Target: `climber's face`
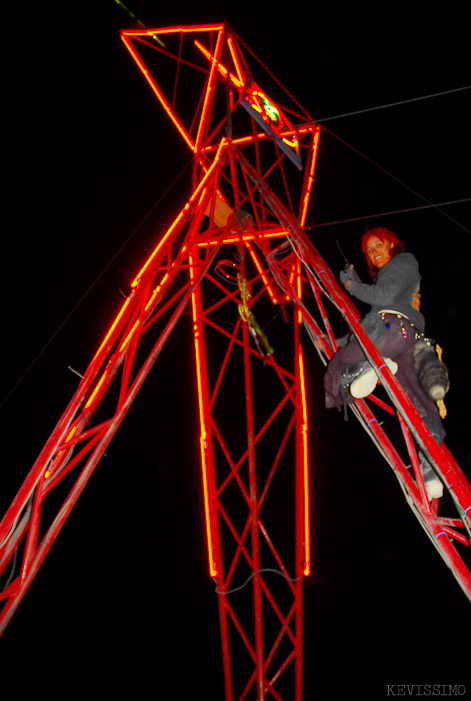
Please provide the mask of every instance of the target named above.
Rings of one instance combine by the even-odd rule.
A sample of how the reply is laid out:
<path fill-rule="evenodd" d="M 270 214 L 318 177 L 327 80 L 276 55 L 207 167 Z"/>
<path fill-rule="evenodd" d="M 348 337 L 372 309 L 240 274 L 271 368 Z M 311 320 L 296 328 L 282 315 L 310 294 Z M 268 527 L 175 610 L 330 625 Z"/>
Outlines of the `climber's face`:
<path fill-rule="evenodd" d="M 366 254 L 372 265 L 378 269 L 383 268 L 391 259 L 391 252 L 394 245 L 391 241 L 381 241 L 377 236 L 373 235 L 368 238 L 366 245 Z"/>

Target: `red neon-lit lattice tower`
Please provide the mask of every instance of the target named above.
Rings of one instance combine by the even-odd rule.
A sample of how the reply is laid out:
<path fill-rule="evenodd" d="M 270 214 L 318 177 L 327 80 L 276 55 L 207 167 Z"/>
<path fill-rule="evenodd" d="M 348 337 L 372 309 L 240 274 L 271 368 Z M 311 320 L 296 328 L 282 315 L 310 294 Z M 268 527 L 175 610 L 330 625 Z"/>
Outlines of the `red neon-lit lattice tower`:
<path fill-rule="evenodd" d="M 21 574 L 3 590 L 2 629 L 8 623 L 62 526 L 177 323 L 186 311 L 192 314 L 200 423 L 200 446 L 209 571 L 217 583 L 226 695 L 227 699 L 253 697 L 302 698 L 302 586 L 310 570 L 307 417 L 302 348 L 300 340 L 302 316 L 270 271 L 266 257 L 280 249 L 280 264 L 297 296 L 301 296 L 301 264 L 286 238 L 286 230 L 273 210 L 276 201 L 282 202 L 290 222 L 304 224 L 313 180 L 320 129 L 312 123 L 296 131 L 285 114 L 253 80 L 237 40 L 223 25 L 149 30 L 122 32 L 123 41 L 194 156 L 192 192 L 169 228 L 156 236 L 157 244 L 133 281 L 128 296 L 92 360 L 76 392 L 2 522 L 3 570 L 16 549 L 22 551 Z M 64 489 L 69 481 L 73 483 L 56 518 L 46 525 L 43 505 L 53 491 Z M 287 167 L 297 183 L 288 187 Z M 308 121 L 308 115 L 297 110 L 297 120 Z M 268 332 L 262 329 L 276 317 L 277 321 Z M 233 599 L 230 591 L 244 585 Z"/>
<path fill-rule="evenodd" d="M 0 525 L 0 574 L 16 552 L 21 552 L 21 571 L 2 592 L 1 630 L 5 629 L 80 494 L 183 313 L 192 314 L 200 425 L 200 449 L 209 570 L 217 585 L 226 699 L 302 699 L 302 587 L 310 568 L 308 428 L 302 338 L 312 338 L 324 363 L 337 348 L 328 314 L 340 313 L 361 343 L 387 394 L 387 402 L 375 396 L 356 402 L 352 409 L 396 474 L 412 509 L 465 592 L 471 599 L 471 576 L 460 549 L 470 552 L 471 488 L 445 446 L 438 447 L 361 327 L 357 311 L 303 230 L 313 183 L 320 129 L 275 79 L 258 65 L 258 69 L 279 94 L 276 103 L 253 77 L 246 46 L 224 25 L 125 30 L 121 39 L 194 156 L 192 191 L 167 231 L 156 232 L 156 245 L 135 277 L 129 293 L 65 411 Z M 417 446 L 425 451 L 441 476 L 455 511 L 452 516 L 439 515 L 439 500 L 428 502 L 417 459 Z M 62 506 L 48 524 L 45 520 L 42 504 L 54 490 L 64 494 Z M 405 440 L 399 445 L 389 438 L 378 412 L 399 423 Z"/>

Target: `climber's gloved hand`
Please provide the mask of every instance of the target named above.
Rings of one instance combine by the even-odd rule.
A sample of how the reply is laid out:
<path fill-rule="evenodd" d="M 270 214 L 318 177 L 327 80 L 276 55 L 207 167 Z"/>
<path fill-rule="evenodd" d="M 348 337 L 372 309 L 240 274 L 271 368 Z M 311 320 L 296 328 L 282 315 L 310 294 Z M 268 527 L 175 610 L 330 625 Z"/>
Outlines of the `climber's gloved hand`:
<path fill-rule="evenodd" d="M 343 285 L 347 290 L 349 287 L 351 282 L 362 282 L 358 274 L 355 269 L 352 265 L 347 265 L 340 273 L 340 280 Z"/>

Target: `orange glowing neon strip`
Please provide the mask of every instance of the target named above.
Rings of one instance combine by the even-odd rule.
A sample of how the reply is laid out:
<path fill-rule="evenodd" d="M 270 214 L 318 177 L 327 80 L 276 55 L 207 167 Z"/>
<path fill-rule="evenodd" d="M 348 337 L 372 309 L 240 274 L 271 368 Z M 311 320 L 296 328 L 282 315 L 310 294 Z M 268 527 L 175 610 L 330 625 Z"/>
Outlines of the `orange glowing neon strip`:
<path fill-rule="evenodd" d="M 297 295 L 299 300 L 303 299 L 302 298 L 301 272 L 301 265 L 299 257 L 297 259 Z M 298 311 L 298 323 L 302 325 L 302 313 L 300 309 Z"/>
<path fill-rule="evenodd" d="M 283 230 L 262 234 L 258 234 L 236 235 L 225 237 L 222 241 L 223 244 L 229 244 L 242 241 L 245 242 L 252 241 L 259 238 L 276 238 L 286 236 L 286 232 Z M 204 242 L 199 242 L 195 245 L 200 248 L 217 245 L 222 242 L 218 239 Z"/>
<path fill-rule="evenodd" d="M 306 126 L 301 125 L 296 128 L 298 134 L 305 134 L 314 130 L 314 126 L 310 124 Z M 319 128 L 320 130 L 320 127 L 316 127 L 316 129 Z"/>
<path fill-rule="evenodd" d="M 192 302 L 193 324 L 195 347 L 196 367 L 199 411 L 200 419 L 200 447 L 202 467 L 205 518 L 209 569 L 212 577 L 217 576 L 217 569 L 215 566 L 213 555 L 213 542 L 210 507 L 208 478 L 207 474 L 208 470 L 206 456 L 205 443 L 207 436 L 204 420 L 203 400 L 200 351 L 199 338 L 200 331 L 197 323 L 196 298 L 194 293 L 192 293 Z M 190 277 L 192 284 L 194 281 L 194 275 L 193 258 L 190 253 L 189 257 L 190 269 Z"/>
<path fill-rule="evenodd" d="M 103 384 L 105 380 L 108 373 L 108 369 L 107 367 L 95 388 L 89 399 L 85 405 L 85 409 L 89 408 L 96 396 L 99 390 Z"/>
<path fill-rule="evenodd" d="M 302 430 L 303 454 L 303 483 L 304 515 L 304 540 L 305 558 L 303 574 L 307 577 L 310 573 L 311 564 L 310 559 L 310 522 L 309 499 L 309 481 L 308 458 L 308 443 L 307 436 L 308 432 L 307 411 L 305 382 L 303 357 L 301 345 L 299 345 L 299 365 L 301 398 L 303 421 Z"/>
<path fill-rule="evenodd" d="M 48 479 L 51 473 L 51 471 L 55 463 L 63 452 L 64 451 L 60 450 L 56 457 L 55 457 L 51 466 L 51 470 L 46 470 L 44 474 L 44 479 Z M 77 429 L 77 425 L 75 425 L 71 430 L 65 440 L 65 443 L 67 443 L 71 440 Z"/>
<path fill-rule="evenodd" d="M 122 30 L 122 35 L 129 36 L 150 36 L 175 33 L 189 33 L 211 31 L 219 31 L 224 28 L 225 24 L 218 24 L 216 25 L 200 25 L 176 26 L 160 29 L 142 29 Z"/>
<path fill-rule="evenodd" d="M 166 284 L 171 274 L 166 273 L 157 287 L 155 288 L 144 309 L 146 313 L 151 306 L 156 296 Z M 180 254 L 182 256 L 185 252 L 187 248 L 187 244 L 183 244 Z M 172 263 L 171 268 L 175 268 L 176 264 L 175 259 Z"/>
<path fill-rule="evenodd" d="M 209 491 L 207 475 L 207 465 L 205 455 L 205 449 L 204 444 L 206 439 L 206 435 L 200 435 L 200 448 L 202 463 L 203 489 L 204 491 L 204 503 L 206 527 L 209 571 L 211 577 L 215 577 L 217 574 L 217 569 L 213 560 L 213 545 L 211 521 L 209 510 Z"/>
<path fill-rule="evenodd" d="M 258 134 L 233 139 L 231 143 L 234 145 L 238 145 L 251 143 L 255 143 L 257 141 L 266 140 L 270 137 L 264 132 L 256 133 Z M 286 129 L 281 132 L 277 135 L 286 142 L 286 140 L 282 137 L 293 135 L 296 133 L 293 129 Z M 203 153 L 207 153 L 213 151 L 217 146 L 209 145 L 200 150 Z M 310 130 L 306 130 L 305 133 Z"/>
<path fill-rule="evenodd" d="M 229 35 L 227 39 L 227 44 L 228 44 L 233 61 L 235 67 L 238 75 L 238 81 L 241 87 L 245 84 L 245 80 L 243 74 L 242 68 L 240 64 L 238 55 L 234 45 L 232 37 Z"/>
<path fill-rule="evenodd" d="M 207 172 L 193 193 L 188 201 L 165 234 L 132 283 L 131 287 L 136 287 L 143 275 L 162 247 L 190 207 L 191 203 L 197 198 L 200 192 L 205 186 L 207 181 L 216 167 L 220 157 L 222 149 L 226 146 L 227 142 L 225 138 L 223 138 L 220 143 L 214 160 Z"/>
<path fill-rule="evenodd" d="M 77 429 L 77 425 L 75 425 L 71 430 L 68 435 L 65 441 L 65 443 L 67 443 L 71 440 Z"/>
<path fill-rule="evenodd" d="M 223 194 L 220 188 L 216 186 L 216 193 L 219 198 L 226 204 L 228 204 L 228 200 L 227 199 Z M 204 159 L 198 158 L 198 163 L 206 175 L 208 173 L 207 168 L 203 160 Z M 202 194 L 200 200 L 201 204 L 206 194 L 206 187 Z M 208 149 L 204 148 L 206 149 L 202 149 L 202 151 L 207 151 Z M 219 148 L 219 145 L 216 147 Z"/>
<path fill-rule="evenodd" d="M 136 287 L 141 279 L 145 271 L 176 227 L 183 217 L 186 211 L 189 207 L 188 203 L 179 214 L 174 221 L 162 238 L 161 240 L 136 277 L 132 283 L 130 287 Z"/>
<path fill-rule="evenodd" d="M 147 312 L 154 300 L 156 296 L 160 291 L 167 281 L 169 277 L 169 273 L 166 273 L 162 279 L 160 283 L 155 289 L 150 297 L 148 302 L 145 307 L 145 311 Z M 173 262 L 172 267 L 175 266 Z"/>
<path fill-rule="evenodd" d="M 319 125 L 316 129 L 313 139 L 311 159 L 310 167 L 306 190 L 303 200 L 303 204 L 300 219 L 300 226 L 304 227 L 306 220 L 308 207 L 311 193 L 314 181 L 314 172 L 316 164 L 320 133 L 320 128 Z"/>
<path fill-rule="evenodd" d="M 260 140 L 268 139 L 267 133 L 261 132 L 259 134 L 243 137 L 231 140 L 233 145 L 238 145 L 250 143 Z M 205 153 L 213 151 L 217 147 L 210 145 L 205 147 L 200 152 Z"/>
<path fill-rule="evenodd" d="M 217 62 L 217 66 L 218 70 L 224 79 L 227 79 L 228 75 L 231 81 L 236 88 L 240 91 L 243 86 L 243 82 L 232 73 L 230 73 L 223 63 Z M 198 48 L 208 61 L 212 62 L 214 66 L 216 62 L 215 56 L 210 53 L 198 40 L 194 40 L 194 45 Z"/>
<path fill-rule="evenodd" d="M 169 103 L 166 99 L 164 95 L 135 50 L 134 49 L 131 43 L 123 33 L 121 37 L 126 46 L 146 79 L 168 115 L 192 151 L 194 151 L 194 144 L 180 121 L 174 113 Z"/>
<path fill-rule="evenodd" d="M 222 44 L 224 37 L 224 31 L 220 30 L 216 44 L 215 56 L 212 60 L 212 62 L 206 93 L 204 101 L 194 148 L 195 153 L 198 153 L 200 149 L 203 136 L 203 131 L 206 126 L 207 117 L 210 106 L 212 102 L 212 97 L 214 89 L 214 76 L 219 64 L 219 60 L 222 49 Z"/>
<path fill-rule="evenodd" d="M 290 274 L 288 280 L 288 281 L 291 286 L 293 285 L 296 271 L 296 263 L 293 263 Z M 285 297 L 286 301 L 290 301 L 291 297 L 288 293 Z M 298 323 L 299 321 L 299 316 L 298 318 Z"/>
<path fill-rule="evenodd" d="M 104 339 L 94 357 L 92 361 L 96 358 L 109 339 L 120 320 L 130 302 L 130 298 L 127 298 L 125 302 L 118 315 L 113 323 Z"/>
<path fill-rule="evenodd" d="M 124 341 L 119 349 L 119 352 L 122 352 L 128 343 L 135 332 L 140 323 L 140 322 L 139 318 L 135 323 Z"/>
<path fill-rule="evenodd" d="M 273 291 L 258 259 L 253 248 L 250 243 L 246 239 L 245 244 L 252 258 L 265 286 L 273 304 L 277 306 L 278 301 Z"/>
<path fill-rule="evenodd" d="M 202 206 L 202 204 L 206 195 L 207 191 L 207 187 L 206 189 L 205 187 L 201 193 L 197 206 Z"/>

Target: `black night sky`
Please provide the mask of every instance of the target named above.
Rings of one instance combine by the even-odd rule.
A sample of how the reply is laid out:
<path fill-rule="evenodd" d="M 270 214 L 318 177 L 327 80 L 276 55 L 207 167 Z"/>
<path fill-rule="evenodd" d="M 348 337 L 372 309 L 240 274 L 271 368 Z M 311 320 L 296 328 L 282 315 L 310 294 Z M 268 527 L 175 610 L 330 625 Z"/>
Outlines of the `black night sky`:
<path fill-rule="evenodd" d="M 4 20 L 3 65 L 4 102 L 3 295 L 0 393 L 2 437 L 0 505 L 3 514 L 74 391 L 78 380 L 68 367 L 84 372 L 162 221 L 174 216 L 184 197 L 173 184 L 190 157 L 121 43 L 119 29 L 131 25 L 127 14 L 112 0 L 92 3 L 17 3 Z M 422 300 L 428 334 L 442 344 L 451 375 L 446 443 L 470 480 L 469 333 L 471 226 L 471 154 L 469 128 L 470 86 L 469 21 L 455 2 L 416 16 L 409 7 L 378 6 L 374 12 L 318 8 L 302 0 L 279 11 L 268 3 L 207 0 L 197 3 L 127 2 L 148 27 L 226 20 L 302 104 L 324 127 L 308 224 L 313 241 L 334 271 L 343 267 L 336 241 L 365 278 L 359 243 L 366 226 L 380 224 L 393 229 L 419 259 L 423 279 Z M 24 696 L 40 689 L 54 700 L 74 689 L 112 697 L 119 691 L 133 698 L 186 699 L 199 695 L 210 701 L 224 698 L 216 593 L 207 571 L 197 449 L 197 417 L 189 320 L 184 320 L 97 470 L 2 639 L 0 656 L 3 682 L 9 677 Z M 322 367 L 314 350 L 308 353 L 310 393 L 314 570 L 305 587 L 305 699 L 386 698 L 388 684 L 466 684 L 466 698 L 471 697 L 470 605 L 411 512 L 393 474 L 356 423 L 322 408 Z M 178 372 L 171 373 L 175 353 L 180 359 Z"/>

